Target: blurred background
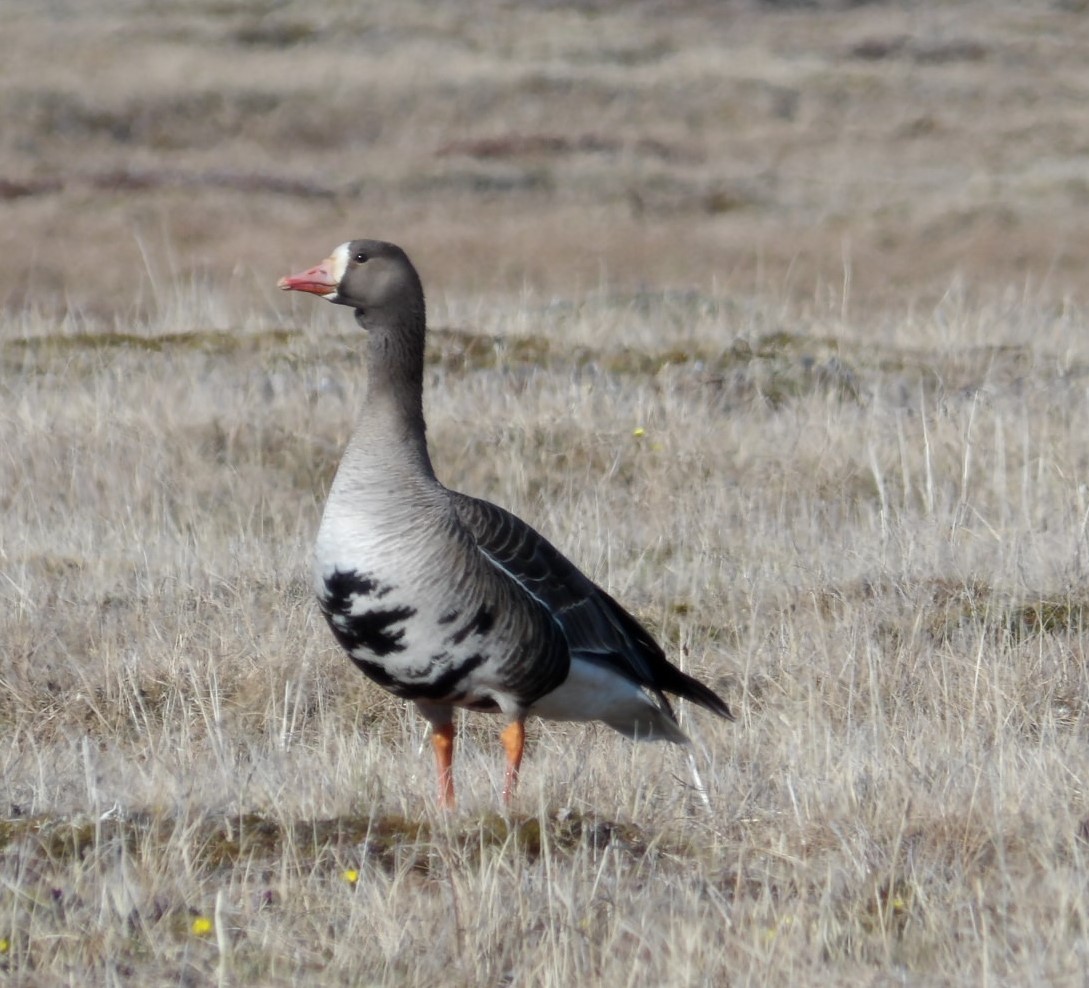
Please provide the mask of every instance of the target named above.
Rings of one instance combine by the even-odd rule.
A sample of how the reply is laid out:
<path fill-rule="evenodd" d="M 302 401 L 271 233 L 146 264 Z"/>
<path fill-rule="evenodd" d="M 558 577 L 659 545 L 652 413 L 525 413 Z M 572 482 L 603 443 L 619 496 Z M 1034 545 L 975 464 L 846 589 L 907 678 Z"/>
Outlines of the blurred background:
<path fill-rule="evenodd" d="M 343 239 L 364 235 L 397 240 L 416 258 L 432 291 L 481 294 L 532 291 L 570 296 L 601 287 L 665 286 L 801 298 L 847 292 L 852 304 L 926 301 L 959 284 L 1059 298 L 1081 291 L 1089 248 L 1089 5 L 1069 0 L 869 3 L 735 0 L 363 2 L 344 0 L 6 0 L 0 43 L 0 307 L 114 323 L 155 314 L 178 284 L 260 311 L 272 306 L 278 275 L 315 262 Z"/>

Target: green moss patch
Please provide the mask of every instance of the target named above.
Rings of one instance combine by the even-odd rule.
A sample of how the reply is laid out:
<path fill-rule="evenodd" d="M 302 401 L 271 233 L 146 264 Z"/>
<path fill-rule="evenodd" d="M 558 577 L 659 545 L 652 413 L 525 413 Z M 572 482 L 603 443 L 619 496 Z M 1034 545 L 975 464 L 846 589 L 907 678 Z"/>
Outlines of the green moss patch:
<path fill-rule="evenodd" d="M 348 815 L 312 821 L 282 821 L 255 812 L 189 822 L 151 813 L 99 820 L 38 817 L 0 821 L 0 852 L 11 853 L 19 848 L 29 857 L 56 865 L 80 860 L 104 848 L 122 846 L 136 859 L 182 852 L 187 860 L 208 870 L 230 869 L 241 863 L 277 859 L 289 848 L 294 862 L 308 862 L 317 867 L 350 859 L 373 863 L 387 870 L 407 867 L 426 874 L 451 851 L 462 861 L 474 861 L 493 851 L 512 851 L 534 861 L 544 852 L 570 854 L 583 847 L 599 852 L 607 847 L 636 859 L 645 856 L 652 847 L 683 855 L 681 845 L 664 847 L 636 826 L 565 811 L 545 817 L 491 813 L 475 819 L 411 819 L 397 815 Z"/>

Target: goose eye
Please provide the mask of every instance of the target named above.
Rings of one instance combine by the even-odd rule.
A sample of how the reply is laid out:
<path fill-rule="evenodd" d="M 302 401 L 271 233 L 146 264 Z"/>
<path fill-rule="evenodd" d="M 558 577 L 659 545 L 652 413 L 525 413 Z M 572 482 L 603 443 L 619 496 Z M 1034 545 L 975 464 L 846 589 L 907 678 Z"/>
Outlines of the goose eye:
<path fill-rule="evenodd" d="M 368 256 L 363 252 L 357 252 L 354 256 L 354 261 L 361 264 L 366 262 L 368 260 Z"/>

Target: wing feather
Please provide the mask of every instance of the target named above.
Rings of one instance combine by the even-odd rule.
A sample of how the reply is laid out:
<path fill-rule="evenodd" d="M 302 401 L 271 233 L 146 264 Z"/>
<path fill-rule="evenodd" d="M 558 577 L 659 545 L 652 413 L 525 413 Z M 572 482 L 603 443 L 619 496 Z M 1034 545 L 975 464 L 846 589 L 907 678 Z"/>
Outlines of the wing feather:
<path fill-rule="evenodd" d="M 663 690 L 682 696 L 727 719 L 734 719 L 727 705 L 716 693 L 672 665 L 650 633 L 619 603 L 584 574 L 536 530 L 511 513 L 487 501 L 451 491 L 456 514 L 483 553 L 549 609 L 565 635 L 572 654 L 584 660 L 605 664 L 630 680 L 652 691 L 671 716 L 672 712 Z"/>

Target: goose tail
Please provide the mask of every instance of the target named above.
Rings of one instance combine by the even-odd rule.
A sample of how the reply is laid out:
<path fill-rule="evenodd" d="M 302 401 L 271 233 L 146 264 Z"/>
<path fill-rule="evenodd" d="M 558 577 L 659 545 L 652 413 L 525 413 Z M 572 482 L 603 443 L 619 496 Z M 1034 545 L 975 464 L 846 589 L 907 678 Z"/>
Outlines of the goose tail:
<path fill-rule="evenodd" d="M 726 702 L 708 687 L 670 664 L 667 669 L 661 669 L 656 687 L 660 690 L 668 692 L 694 703 L 729 721 L 734 721 L 735 717 Z"/>

